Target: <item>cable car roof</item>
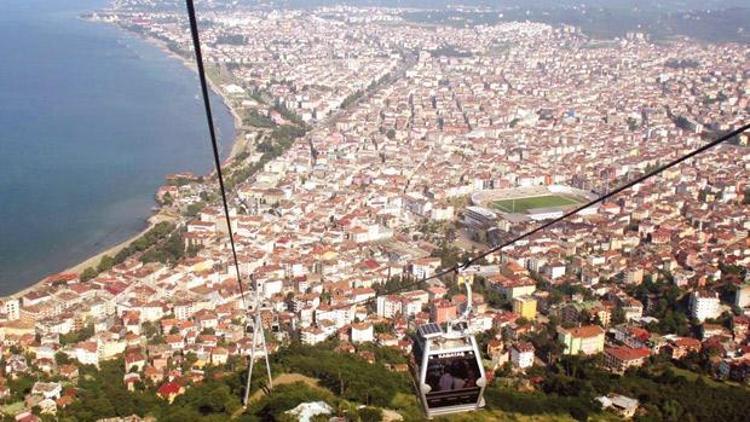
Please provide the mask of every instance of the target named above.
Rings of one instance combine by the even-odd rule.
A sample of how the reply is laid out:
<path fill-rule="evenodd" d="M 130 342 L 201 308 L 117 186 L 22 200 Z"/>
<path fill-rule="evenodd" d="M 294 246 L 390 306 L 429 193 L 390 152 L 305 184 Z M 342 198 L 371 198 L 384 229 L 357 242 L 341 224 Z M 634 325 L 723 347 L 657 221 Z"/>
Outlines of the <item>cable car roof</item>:
<path fill-rule="evenodd" d="M 438 324 L 434 323 L 429 323 L 421 325 L 418 330 L 421 337 L 425 338 L 425 339 L 438 337 L 443 335 L 444 333 L 442 329 Z"/>

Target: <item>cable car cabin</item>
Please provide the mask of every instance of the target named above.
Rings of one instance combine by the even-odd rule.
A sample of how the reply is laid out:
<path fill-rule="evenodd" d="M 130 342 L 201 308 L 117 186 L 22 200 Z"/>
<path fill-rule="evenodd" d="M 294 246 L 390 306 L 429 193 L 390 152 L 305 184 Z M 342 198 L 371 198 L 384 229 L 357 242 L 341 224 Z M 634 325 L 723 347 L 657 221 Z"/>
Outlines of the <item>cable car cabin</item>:
<path fill-rule="evenodd" d="M 486 381 L 479 351 L 474 337 L 464 329 L 457 331 L 449 327 L 446 333 L 438 324 L 431 323 L 419 326 L 414 346 L 415 370 L 422 401 L 428 417 L 477 410 L 484 406 L 483 394 Z"/>

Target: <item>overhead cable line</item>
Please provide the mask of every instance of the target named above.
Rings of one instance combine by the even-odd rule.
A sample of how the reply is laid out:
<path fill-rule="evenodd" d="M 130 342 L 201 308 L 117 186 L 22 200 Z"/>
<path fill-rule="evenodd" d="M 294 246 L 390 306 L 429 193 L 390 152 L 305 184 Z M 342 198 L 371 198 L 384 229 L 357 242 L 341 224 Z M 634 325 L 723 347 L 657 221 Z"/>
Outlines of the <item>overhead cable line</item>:
<path fill-rule="evenodd" d="M 486 257 L 550 227 L 572 216 L 585 209 L 604 201 L 677 165 L 725 142 L 730 139 L 743 133 L 750 129 L 750 124 L 746 124 L 692 151 L 633 180 L 566 213 L 495 247 L 490 248 L 459 264 L 442 270 L 429 277 L 423 278 L 379 294 L 372 298 L 366 299 L 341 306 L 361 305 L 370 304 L 380 296 L 394 294 L 413 287 L 430 280 L 437 279 L 453 273 L 457 274 Z"/>
<path fill-rule="evenodd" d="M 606 200 L 669 169 L 714 147 L 750 129 L 750 124 L 747 124 L 726 134 L 717 139 L 694 150 L 633 180 L 628 182 L 613 190 L 572 210 L 533 229 L 509 241 L 495 247 L 489 249 L 475 256 L 464 263 L 460 269 L 464 269 L 489 255 L 543 230 L 572 216 L 583 210 Z"/>
<path fill-rule="evenodd" d="M 247 309 L 247 304 L 242 283 L 233 232 L 231 222 L 227 197 L 222 171 L 216 132 L 212 115 L 207 80 L 205 73 L 198 29 L 193 0 L 186 0 L 186 5 L 190 23 L 190 27 L 197 68 L 209 131 L 213 152 L 213 157 L 218 179 L 231 248 L 237 280 L 244 309 Z"/>

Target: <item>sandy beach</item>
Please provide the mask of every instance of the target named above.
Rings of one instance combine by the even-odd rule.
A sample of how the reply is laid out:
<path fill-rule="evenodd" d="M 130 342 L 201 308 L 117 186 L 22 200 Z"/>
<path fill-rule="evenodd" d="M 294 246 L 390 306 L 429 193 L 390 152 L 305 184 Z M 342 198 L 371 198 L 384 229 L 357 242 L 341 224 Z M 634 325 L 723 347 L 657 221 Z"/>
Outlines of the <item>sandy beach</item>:
<path fill-rule="evenodd" d="M 96 267 L 99 263 L 102 257 L 106 255 L 113 257 L 123 249 L 130 245 L 134 241 L 143 235 L 151 229 L 157 224 L 164 221 L 173 222 L 177 220 L 179 216 L 166 214 L 168 213 L 159 212 L 148 218 L 146 227 L 141 231 L 135 234 L 129 238 L 94 255 L 70 267 L 59 272 L 62 273 L 76 273 L 80 274 L 86 267 Z M 26 294 L 43 286 L 45 279 L 45 278 L 19 291 L 5 297 L 2 299 L 13 298 L 19 298 Z"/>
<path fill-rule="evenodd" d="M 146 227 L 126 240 L 110 247 L 70 267 L 59 272 L 64 273 L 81 273 L 86 267 L 95 267 L 104 255 L 114 256 L 160 222 L 166 221 L 173 222 L 178 221 L 180 217 L 176 214 L 159 211 L 146 220 Z M 207 81 L 211 90 L 222 99 L 223 104 L 233 116 L 235 127 L 235 135 L 230 152 L 223 164 L 227 165 L 232 162 L 237 155 L 244 151 L 247 145 L 240 130 L 242 126 L 242 118 L 232 105 L 232 101 L 215 82 L 208 77 Z M 192 70 L 198 72 L 195 63 L 171 51 L 164 42 L 158 39 L 129 31 L 144 40 L 156 46 L 167 55 L 178 60 L 184 65 Z M 23 289 L 7 296 L 2 299 L 19 298 L 32 291 L 42 287 L 47 276 Z M 120 30 L 127 31 L 119 26 Z M 214 169 L 210 174 L 216 173 Z"/>
<path fill-rule="evenodd" d="M 157 224 L 161 222 L 174 222 L 178 220 L 179 216 L 175 215 L 171 215 L 164 212 L 160 212 L 150 217 L 147 221 L 147 225 L 143 230 L 126 240 L 103 251 L 63 271 L 64 272 L 81 273 L 86 267 L 94 267 L 99 264 L 102 257 L 106 255 L 113 257 L 123 249 L 130 245 L 134 241 L 143 235 L 151 229 Z"/>

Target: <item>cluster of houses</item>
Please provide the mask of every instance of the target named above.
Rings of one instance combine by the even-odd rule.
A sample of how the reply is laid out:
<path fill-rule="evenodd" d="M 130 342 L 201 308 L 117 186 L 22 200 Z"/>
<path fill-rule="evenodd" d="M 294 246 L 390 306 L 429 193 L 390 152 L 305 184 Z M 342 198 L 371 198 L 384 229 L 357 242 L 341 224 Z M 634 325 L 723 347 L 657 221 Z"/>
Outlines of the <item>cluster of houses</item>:
<path fill-rule="evenodd" d="M 509 22 L 472 28 L 393 25 L 394 11 L 374 7 L 345 20 L 337 10 L 211 12 L 205 35 L 207 60 L 224 66 L 235 81 L 223 86 L 230 101 L 282 124 L 285 119 L 249 91 L 255 88 L 314 126 L 304 137 L 237 187 L 230 214 L 242 280 L 236 280 L 222 208 L 210 204 L 177 220 L 190 255 L 173 265 L 141 262 L 137 254 L 83 282 L 78 274 L 55 274 L 29 290 L 3 300 L 0 309 L 4 378 L 31 372 L 74 379 L 75 368 L 123 357 L 126 386 L 148 382 L 169 402 L 203 376 L 206 365 L 220 366 L 249 354 L 253 341 L 245 311 L 258 295 L 272 353 L 296 336 L 311 346 L 338 337 L 341 350 L 375 360 L 360 344 L 373 343 L 411 353 L 410 332 L 421 323 L 449 321 L 467 309 L 466 295 L 452 294 L 450 280 L 432 280 L 426 285 L 378 296 L 378 289 L 391 280 L 421 280 L 440 271 L 445 243 L 470 252 L 516 237 L 550 216 L 542 212 L 527 219 L 471 200 L 480 192 L 549 192 L 552 188 L 599 195 L 703 144 L 706 139 L 749 119 L 750 87 L 749 71 L 733 58 L 747 56 L 747 45 L 698 43 L 686 39 L 656 44 L 636 35 L 593 49 L 590 38 L 571 28 L 531 22 Z M 498 334 L 487 343 L 488 367 L 497 368 L 509 361 L 518 372 L 547 361 L 528 339 L 553 317 L 560 322 L 554 336 L 563 354 L 604 355 L 604 366 L 617 374 L 642 365 L 654 354 L 676 359 L 711 351 L 711 371 L 718 377 L 747 382 L 750 351 L 748 343 L 750 228 L 748 136 L 742 134 L 731 144 L 720 146 L 629 191 L 503 250 L 472 270 L 485 293 L 474 294 L 472 329 Z M 104 17 L 109 21 L 148 29 L 149 33 L 180 47 L 189 41 L 175 11 L 152 11 L 138 1 L 120 5 Z M 643 282 L 673 285 L 688 298 L 685 315 L 697 330 L 693 335 L 652 332 L 660 297 L 627 294 Z M 160 202 L 177 210 L 203 203 L 212 187 L 206 179 L 180 173 L 156 194 Z M 26 399 L 50 413 L 69 396 L 44 382 Z M 603 397 L 602 405 L 631 410 L 627 397 Z M 688 57 L 697 65 L 675 68 L 673 60 Z M 366 95 L 342 108 L 347 98 L 369 89 Z M 725 285 L 736 286 L 732 299 L 721 295 Z M 489 300 L 488 291 L 503 298 L 502 307 Z M 372 85 L 398 69 L 403 70 L 385 83 Z M 565 285 L 579 288 L 573 293 L 559 294 Z M 445 54 L 445 45 L 467 54 Z M 250 152 L 247 161 L 259 160 L 260 152 Z M 72 363 L 58 364 L 59 353 Z"/>

